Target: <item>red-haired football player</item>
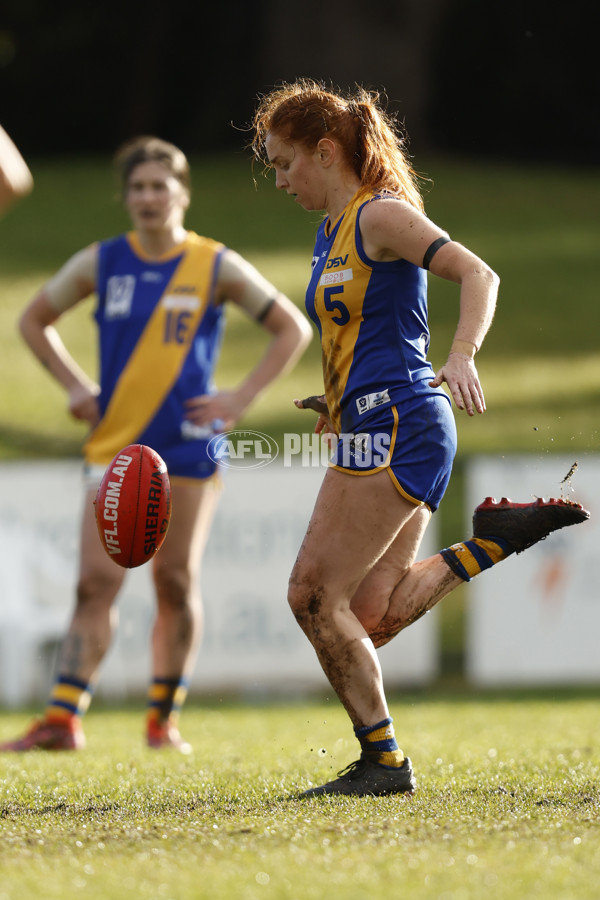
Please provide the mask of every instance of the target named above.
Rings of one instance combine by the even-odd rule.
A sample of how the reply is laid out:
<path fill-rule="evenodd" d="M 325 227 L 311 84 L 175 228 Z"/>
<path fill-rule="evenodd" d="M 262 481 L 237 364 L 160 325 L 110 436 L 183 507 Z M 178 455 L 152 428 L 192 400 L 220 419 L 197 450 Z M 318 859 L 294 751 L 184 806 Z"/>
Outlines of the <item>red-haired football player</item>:
<path fill-rule="evenodd" d="M 470 415 L 485 412 L 484 397 L 474 360 L 492 321 L 499 280 L 490 267 L 424 215 L 418 180 L 406 156 L 403 139 L 372 93 L 361 89 L 344 96 L 308 79 L 279 87 L 261 99 L 254 118 L 254 153 L 275 171 L 276 185 L 306 210 L 325 210 L 326 216 L 318 229 L 306 307 L 321 334 L 325 396 L 296 402 L 322 413 L 316 427 L 340 437 L 290 580 L 289 603 L 353 724 L 362 756 L 330 783 L 308 789 L 305 794 L 373 794 L 412 793 L 415 783 L 411 762 L 398 747 L 384 692 L 376 648 L 386 643 L 466 580 L 561 527 L 583 521 L 589 515 L 579 504 L 557 501 L 523 504 L 483 502 L 474 513 L 474 537 L 420 562 L 414 562 L 426 528 L 445 492 L 456 449 L 456 431 L 450 398 L 441 387 L 445 381 L 456 407 Z M 427 270 L 460 286 L 459 320 L 446 363 L 435 373 L 428 359 Z"/>

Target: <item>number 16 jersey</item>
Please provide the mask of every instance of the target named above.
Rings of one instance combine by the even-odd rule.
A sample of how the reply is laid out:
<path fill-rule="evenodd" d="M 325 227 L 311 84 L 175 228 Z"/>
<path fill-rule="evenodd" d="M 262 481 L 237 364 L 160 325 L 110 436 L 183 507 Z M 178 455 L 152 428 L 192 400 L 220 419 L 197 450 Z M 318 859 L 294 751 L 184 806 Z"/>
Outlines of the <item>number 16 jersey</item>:
<path fill-rule="evenodd" d="M 218 265 L 224 248 L 222 244 L 188 231 L 185 241 L 157 260 L 146 257 L 135 231 L 101 243 L 99 249 L 97 286 L 98 304 L 95 313 L 99 336 L 100 378 L 101 393 L 98 399 L 102 418 L 86 442 L 85 455 L 88 465 L 106 465 L 120 448 L 134 442 L 148 444 L 163 457 L 171 475 L 194 478 L 208 478 L 216 467 L 205 451 L 212 430 L 194 427 L 186 420 L 186 400 L 214 391 L 212 380 L 221 341 L 223 318 L 223 308 L 214 302 Z"/>

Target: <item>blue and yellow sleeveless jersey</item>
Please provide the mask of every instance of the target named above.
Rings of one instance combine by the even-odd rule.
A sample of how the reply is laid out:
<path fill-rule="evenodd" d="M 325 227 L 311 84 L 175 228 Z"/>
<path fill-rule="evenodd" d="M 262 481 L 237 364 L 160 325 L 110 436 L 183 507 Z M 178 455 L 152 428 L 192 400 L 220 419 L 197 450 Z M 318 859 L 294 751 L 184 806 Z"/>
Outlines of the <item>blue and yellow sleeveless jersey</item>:
<path fill-rule="evenodd" d="M 95 314 L 99 335 L 101 421 L 91 434 L 85 448 L 86 462 L 90 465 L 106 465 L 121 448 L 134 441 L 152 446 L 163 457 L 171 475 L 203 479 L 211 475 L 216 467 L 206 454 L 206 444 L 212 435 L 191 425 L 185 418 L 185 400 L 213 391 L 213 374 L 222 338 L 223 310 L 213 302 L 219 260 L 225 246 L 189 231 L 186 241 L 158 260 L 147 258 L 134 232 L 100 243 L 97 286 L 98 302 Z"/>
<path fill-rule="evenodd" d="M 443 389 L 430 388 L 428 382 L 435 376 L 427 357 L 430 338 L 427 316 L 427 272 L 404 259 L 382 262 L 368 259 L 363 248 L 359 226 L 360 213 L 367 202 L 377 202 L 377 196 L 360 190 L 328 231 L 329 220 L 324 221 L 318 229 L 313 259 L 313 270 L 306 297 L 307 312 L 317 326 L 321 336 L 325 392 L 331 416 L 338 433 L 360 432 L 362 416 L 384 404 L 400 404 L 414 396 L 438 394 L 449 400 Z"/>

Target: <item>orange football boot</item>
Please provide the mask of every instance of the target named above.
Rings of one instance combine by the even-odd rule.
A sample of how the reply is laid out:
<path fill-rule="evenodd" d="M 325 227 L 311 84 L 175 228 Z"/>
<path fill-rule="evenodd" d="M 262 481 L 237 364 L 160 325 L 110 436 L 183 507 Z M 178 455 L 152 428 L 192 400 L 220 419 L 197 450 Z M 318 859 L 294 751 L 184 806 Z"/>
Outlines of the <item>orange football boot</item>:
<path fill-rule="evenodd" d="M 156 721 L 150 718 L 147 723 L 147 744 L 150 748 L 157 749 L 174 749 L 186 755 L 192 752 L 192 746 L 182 738 L 178 728 L 172 720 Z"/>
<path fill-rule="evenodd" d="M 22 738 L 0 744 L 0 752 L 26 752 L 34 750 L 80 750 L 84 748 L 86 741 L 79 716 L 70 716 L 69 718 L 48 720 L 44 718 L 35 721 L 27 732 Z"/>

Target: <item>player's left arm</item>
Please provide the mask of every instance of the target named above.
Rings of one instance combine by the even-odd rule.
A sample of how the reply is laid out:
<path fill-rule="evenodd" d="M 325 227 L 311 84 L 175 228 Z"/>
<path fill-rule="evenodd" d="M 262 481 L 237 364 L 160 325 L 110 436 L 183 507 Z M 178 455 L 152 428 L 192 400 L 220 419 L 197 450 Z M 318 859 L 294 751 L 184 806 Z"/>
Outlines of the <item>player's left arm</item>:
<path fill-rule="evenodd" d="M 290 370 L 294 366 L 311 339 L 312 331 L 308 322 L 292 301 L 279 291 L 250 263 L 234 251 L 225 250 L 218 271 L 216 290 L 216 302 L 232 301 L 273 336 L 264 355 L 237 388 L 209 396 L 193 398 L 188 402 L 188 416 L 195 424 L 209 424 L 216 420 L 221 422 L 225 430 L 238 421 L 252 402 L 279 376 Z"/>
<path fill-rule="evenodd" d="M 360 221 L 361 234 L 365 251 L 369 257 L 379 260 L 403 259 L 430 270 L 433 274 L 460 285 L 460 306 L 459 319 L 447 362 L 438 371 L 430 385 L 437 387 L 445 380 L 458 409 L 465 409 L 470 416 L 485 411 L 485 399 L 474 362 L 475 353 L 479 350 L 493 319 L 498 292 L 499 278 L 487 264 L 464 246 L 450 239 L 446 233 L 422 213 L 403 201 L 389 199 L 372 202 L 363 209 Z"/>

